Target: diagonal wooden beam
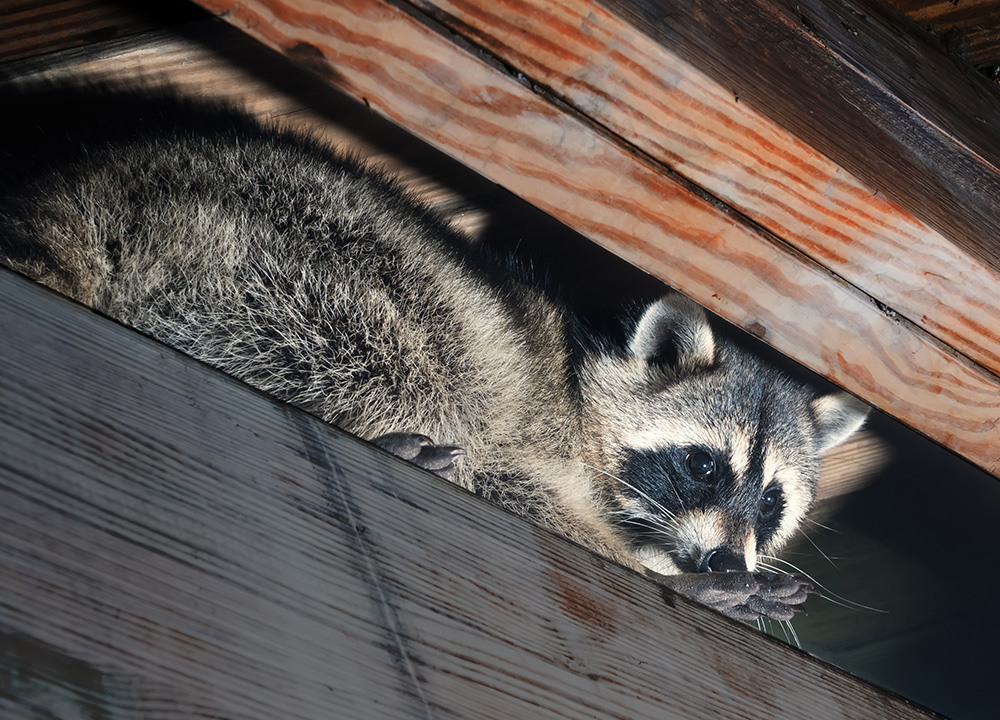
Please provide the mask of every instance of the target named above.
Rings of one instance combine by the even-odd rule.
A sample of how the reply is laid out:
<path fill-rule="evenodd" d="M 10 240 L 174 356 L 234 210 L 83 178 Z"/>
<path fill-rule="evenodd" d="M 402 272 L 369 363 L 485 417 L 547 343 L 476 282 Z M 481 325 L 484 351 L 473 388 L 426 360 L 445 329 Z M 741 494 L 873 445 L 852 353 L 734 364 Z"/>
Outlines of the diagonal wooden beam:
<path fill-rule="evenodd" d="M 203 0 L 202 4 L 260 40 L 292 57 L 400 124 L 612 250 L 658 276 L 808 366 L 825 375 L 992 472 L 1000 472 L 999 382 L 996 375 L 926 332 L 875 297 L 868 295 L 814 258 L 810 258 L 719 199 L 623 139 L 612 130 L 540 89 L 528 72 L 504 64 L 475 43 L 471 33 L 460 35 L 411 6 L 376 0 L 319 3 L 306 0 L 230 2 L 226 0 Z M 997 335 L 991 318 L 981 325 L 984 339 Z M 572 32 L 593 33 L 585 24 Z"/>
<path fill-rule="evenodd" d="M 996 373 L 1000 373 L 1000 273 L 965 252 L 832 161 L 737 98 L 728 89 L 615 14 L 589 0 L 483 2 L 479 0 L 438 0 L 433 4 L 417 1 L 442 24 L 466 35 L 592 121 L 739 212 L 888 307 Z"/>
<path fill-rule="evenodd" d="M 683 4 L 630 0 L 601 0 L 601 3 L 698 68 L 956 243 L 959 247 L 993 267 L 1000 267 L 1000 92 L 986 78 L 944 51 L 938 42 L 903 15 L 880 0 L 728 0 L 697 0 Z"/>

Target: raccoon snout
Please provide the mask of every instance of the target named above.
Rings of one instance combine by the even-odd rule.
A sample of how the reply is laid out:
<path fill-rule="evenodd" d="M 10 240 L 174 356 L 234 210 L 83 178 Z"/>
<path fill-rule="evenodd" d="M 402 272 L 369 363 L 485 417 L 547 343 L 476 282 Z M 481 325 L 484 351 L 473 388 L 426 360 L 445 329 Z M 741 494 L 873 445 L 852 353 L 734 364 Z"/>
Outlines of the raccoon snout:
<path fill-rule="evenodd" d="M 720 547 L 714 549 L 706 554 L 701 564 L 700 572 L 743 572 L 748 571 L 744 557 L 735 553 L 730 549 L 726 547 Z"/>

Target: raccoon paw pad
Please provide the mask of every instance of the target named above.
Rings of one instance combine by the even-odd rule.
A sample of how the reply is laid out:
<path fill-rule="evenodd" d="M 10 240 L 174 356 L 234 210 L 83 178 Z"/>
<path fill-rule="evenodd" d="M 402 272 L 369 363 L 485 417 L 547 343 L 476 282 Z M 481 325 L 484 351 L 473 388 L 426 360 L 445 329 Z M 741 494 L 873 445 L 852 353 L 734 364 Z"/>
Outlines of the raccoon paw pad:
<path fill-rule="evenodd" d="M 729 572 L 725 573 L 700 573 L 670 576 L 666 583 L 690 598 L 735 619 L 747 622 L 754 622 L 761 618 L 776 620 L 790 620 L 810 594 L 817 592 L 811 583 L 797 576 L 772 573 Z"/>
<path fill-rule="evenodd" d="M 773 620 L 786 621 L 802 610 L 802 605 L 810 594 L 816 594 L 817 590 L 811 582 L 798 576 L 767 573 L 759 573 L 756 577 L 759 586 L 757 592 L 749 598 L 745 606 L 747 610 L 759 617 Z"/>
<path fill-rule="evenodd" d="M 758 589 L 753 573 L 734 573 L 696 573 L 668 576 L 660 581 L 689 598 L 726 614 L 733 608 L 743 606 Z"/>
<path fill-rule="evenodd" d="M 454 480 L 457 474 L 456 459 L 465 454 L 461 447 L 449 445 L 436 445 L 428 436 L 415 433 L 389 433 L 375 438 L 372 442 L 385 450 L 422 468 L 430 471 L 447 480 Z"/>

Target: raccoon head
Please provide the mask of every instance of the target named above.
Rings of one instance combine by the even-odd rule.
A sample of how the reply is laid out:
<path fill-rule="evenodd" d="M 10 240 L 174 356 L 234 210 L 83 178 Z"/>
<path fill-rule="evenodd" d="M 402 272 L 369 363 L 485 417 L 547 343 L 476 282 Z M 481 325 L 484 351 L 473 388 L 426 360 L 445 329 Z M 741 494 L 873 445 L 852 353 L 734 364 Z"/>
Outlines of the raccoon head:
<path fill-rule="evenodd" d="M 848 438 L 863 423 L 868 408 L 845 392 L 820 396 L 713 333 L 702 308 L 681 295 L 670 295 L 650 305 L 639 321 L 624 353 L 598 353 L 582 368 L 581 375 L 596 455 L 602 469 L 595 479 L 608 512 L 640 564 L 653 572 L 667 575 L 690 572 L 755 570 L 760 557 L 774 555 L 796 530 L 813 502 L 821 454 Z"/>

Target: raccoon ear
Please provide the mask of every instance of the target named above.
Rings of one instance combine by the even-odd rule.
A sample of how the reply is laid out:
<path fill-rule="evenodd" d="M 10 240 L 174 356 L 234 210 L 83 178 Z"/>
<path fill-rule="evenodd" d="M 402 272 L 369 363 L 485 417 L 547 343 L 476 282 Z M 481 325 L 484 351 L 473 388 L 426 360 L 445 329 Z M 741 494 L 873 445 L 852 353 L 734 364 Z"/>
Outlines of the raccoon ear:
<path fill-rule="evenodd" d="M 844 442 L 862 426 L 869 412 L 869 407 L 848 393 L 839 392 L 815 398 L 811 404 L 816 420 L 818 449 L 821 454 Z"/>
<path fill-rule="evenodd" d="M 714 364 L 716 352 L 715 338 L 703 309 L 693 301 L 680 294 L 670 294 L 649 305 L 639 322 L 629 344 L 629 353 L 651 364 L 661 364 L 690 370 Z"/>

